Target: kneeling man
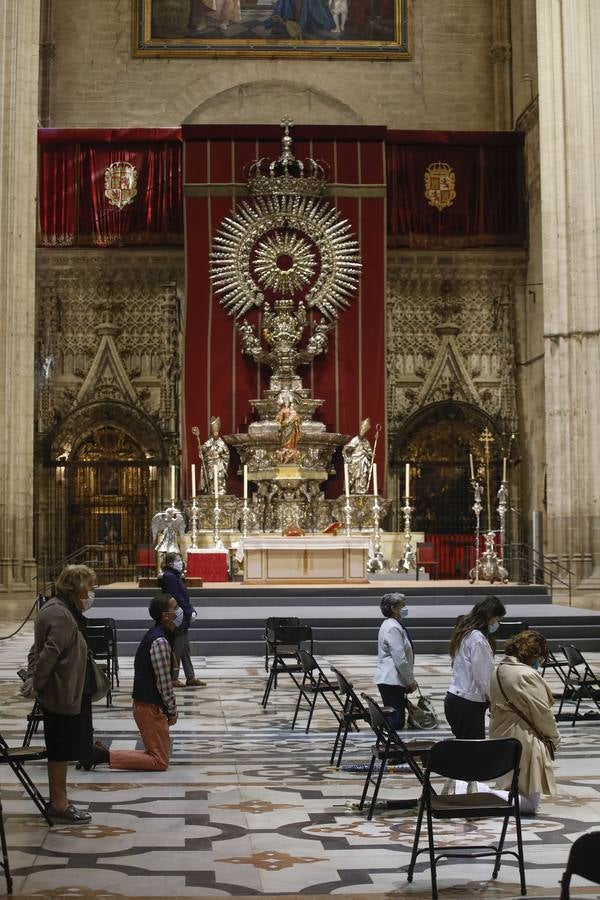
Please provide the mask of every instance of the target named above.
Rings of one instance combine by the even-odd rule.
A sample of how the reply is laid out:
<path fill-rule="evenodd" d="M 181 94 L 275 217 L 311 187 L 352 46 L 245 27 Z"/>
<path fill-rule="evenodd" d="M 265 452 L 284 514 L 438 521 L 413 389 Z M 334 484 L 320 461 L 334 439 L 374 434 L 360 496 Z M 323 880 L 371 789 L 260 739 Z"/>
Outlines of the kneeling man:
<path fill-rule="evenodd" d="M 177 708 L 172 683 L 172 633 L 181 623 L 183 616 L 182 611 L 173 597 L 163 595 L 153 598 L 149 606 L 149 613 L 155 624 L 144 636 L 136 652 L 134 663 L 133 714 L 145 747 L 145 751 L 109 750 L 97 741 L 95 748 L 95 763 L 109 763 L 111 768 L 144 771 L 166 771 L 169 765 L 171 746 L 169 727 L 177 722 Z"/>

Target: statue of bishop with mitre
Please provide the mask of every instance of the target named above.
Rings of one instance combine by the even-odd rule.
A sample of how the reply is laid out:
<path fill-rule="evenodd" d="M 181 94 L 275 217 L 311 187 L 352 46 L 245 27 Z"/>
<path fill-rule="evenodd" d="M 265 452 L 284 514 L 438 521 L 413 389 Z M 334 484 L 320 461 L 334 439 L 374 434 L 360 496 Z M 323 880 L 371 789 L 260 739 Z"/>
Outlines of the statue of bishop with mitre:
<path fill-rule="evenodd" d="M 371 428 L 371 420 L 367 418 L 360 423 L 359 434 L 355 436 L 344 446 L 342 451 L 344 462 L 348 464 L 349 488 L 351 494 L 368 494 L 373 456 L 373 450 L 371 444 L 366 436 Z"/>

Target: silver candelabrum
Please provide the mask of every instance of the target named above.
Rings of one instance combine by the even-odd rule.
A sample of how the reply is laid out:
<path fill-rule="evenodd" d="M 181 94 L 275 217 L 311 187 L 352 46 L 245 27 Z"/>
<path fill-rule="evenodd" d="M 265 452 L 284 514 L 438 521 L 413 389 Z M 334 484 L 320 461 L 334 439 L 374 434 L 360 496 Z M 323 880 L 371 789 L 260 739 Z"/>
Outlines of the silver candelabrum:
<path fill-rule="evenodd" d="M 411 527 L 411 516 L 414 509 L 410 504 L 410 498 L 407 494 L 405 498 L 405 504 L 402 509 L 404 520 L 404 543 L 403 556 L 397 561 L 396 569 L 399 573 L 403 569 L 406 573 L 412 568 L 416 568 L 416 558 L 415 551 L 413 547 Z"/>
<path fill-rule="evenodd" d="M 221 508 L 219 504 L 218 494 L 215 498 L 215 502 L 213 512 L 213 538 L 215 547 L 220 549 L 224 546 L 221 538 L 220 531 Z"/>
<path fill-rule="evenodd" d="M 191 549 L 197 549 L 198 523 L 199 507 L 197 501 L 197 497 L 192 497 L 191 516 Z"/>
<path fill-rule="evenodd" d="M 497 493 L 498 505 L 497 510 L 500 521 L 500 549 L 501 557 L 500 562 L 504 564 L 506 532 L 506 515 L 508 508 L 508 485 L 506 481 L 502 481 L 499 489 Z"/>
<path fill-rule="evenodd" d="M 373 520 L 373 540 L 372 555 L 369 556 L 367 567 L 369 572 L 375 572 L 385 570 L 385 560 L 381 548 L 381 537 L 380 520 L 381 508 L 377 494 L 375 495 L 372 508 Z"/>
<path fill-rule="evenodd" d="M 346 494 L 345 503 L 343 507 L 344 516 L 345 532 L 346 536 L 351 536 L 352 530 L 352 505 L 350 502 L 350 496 Z"/>
<path fill-rule="evenodd" d="M 241 532 L 243 537 L 246 537 L 248 533 L 248 527 L 250 516 L 250 510 L 247 497 L 245 497 L 243 503 L 241 518 L 241 522 L 242 526 Z"/>
<path fill-rule="evenodd" d="M 476 517 L 475 540 L 475 582 L 478 583 L 479 579 L 480 536 L 480 520 L 483 507 L 482 500 L 482 493 L 483 489 L 481 483 L 474 479 L 472 485 L 474 492 L 474 503 L 472 507 Z"/>

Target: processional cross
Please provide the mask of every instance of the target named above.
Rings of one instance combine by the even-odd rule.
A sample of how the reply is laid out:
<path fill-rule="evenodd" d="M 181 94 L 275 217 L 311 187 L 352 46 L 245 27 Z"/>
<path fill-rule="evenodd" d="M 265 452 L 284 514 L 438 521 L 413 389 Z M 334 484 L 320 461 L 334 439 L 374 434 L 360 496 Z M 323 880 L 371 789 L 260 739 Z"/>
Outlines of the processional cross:
<path fill-rule="evenodd" d="M 485 473 L 486 481 L 487 507 L 487 530 L 491 530 L 491 499 L 490 476 L 490 464 L 491 452 L 490 448 L 492 443 L 494 443 L 494 439 L 488 428 L 486 427 L 479 439 L 484 445 Z"/>

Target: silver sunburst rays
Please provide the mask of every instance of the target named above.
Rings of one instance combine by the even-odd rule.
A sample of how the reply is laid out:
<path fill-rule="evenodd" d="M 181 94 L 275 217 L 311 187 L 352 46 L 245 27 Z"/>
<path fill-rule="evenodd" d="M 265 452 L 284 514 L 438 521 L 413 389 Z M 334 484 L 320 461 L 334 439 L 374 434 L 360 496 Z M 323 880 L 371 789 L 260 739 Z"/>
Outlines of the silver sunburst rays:
<path fill-rule="evenodd" d="M 263 302 L 265 292 L 288 296 L 295 300 L 304 300 L 309 308 L 316 308 L 329 319 L 336 319 L 339 313 L 348 306 L 358 284 L 361 266 L 358 244 L 353 236 L 351 226 L 334 207 L 322 199 L 285 195 L 274 195 L 241 202 L 233 215 L 226 218 L 215 237 L 211 257 L 211 280 L 224 308 L 237 319 Z"/>

